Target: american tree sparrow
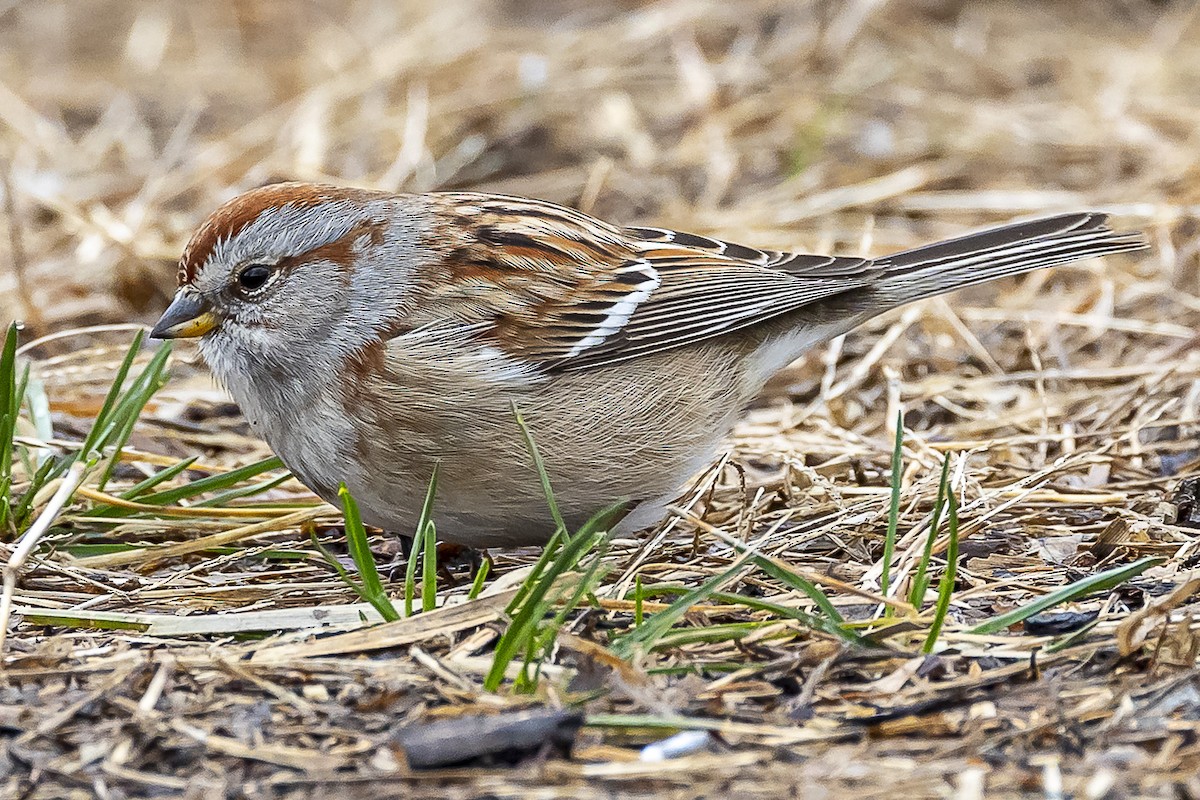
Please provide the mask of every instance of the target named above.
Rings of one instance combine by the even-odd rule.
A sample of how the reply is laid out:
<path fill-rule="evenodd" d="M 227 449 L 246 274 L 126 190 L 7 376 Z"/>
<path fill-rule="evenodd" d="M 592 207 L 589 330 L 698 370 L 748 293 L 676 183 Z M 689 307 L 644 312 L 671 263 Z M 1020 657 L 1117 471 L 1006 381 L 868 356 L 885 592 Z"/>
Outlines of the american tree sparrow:
<path fill-rule="evenodd" d="M 442 540 L 475 547 L 528 545 L 545 543 L 553 529 L 535 470 L 512 411 L 520 409 L 541 451 L 565 520 L 574 526 L 615 499 L 628 498 L 634 510 L 620 524 L 627 531 L 655 522 L 680 486 L 710 460 L 742 410 L 773 374 L 814 346 L 896 306 L 995 278 L 1145 246 L 1139 234 L 1112 232 L 1101 213 L 1072 213 L 997 228 L 876 259 L 807 255 L 758 249 L 660 228 L 615 226 L 574 210 L 532 199 L 474 193 L 390 194 L 326 185 L 288 183 L 257 188 L 224 204 L 195 232 L 179 263 L 177 295 L 151 333 L 158 338 L 199 337 L 203 356 L 258 431 L 304 485 L 335 504 L 339 482 L 346 482 L 368 523 L 396 532 L 412 531 L 435 462 L 440 462 L 437 525 Z"/>

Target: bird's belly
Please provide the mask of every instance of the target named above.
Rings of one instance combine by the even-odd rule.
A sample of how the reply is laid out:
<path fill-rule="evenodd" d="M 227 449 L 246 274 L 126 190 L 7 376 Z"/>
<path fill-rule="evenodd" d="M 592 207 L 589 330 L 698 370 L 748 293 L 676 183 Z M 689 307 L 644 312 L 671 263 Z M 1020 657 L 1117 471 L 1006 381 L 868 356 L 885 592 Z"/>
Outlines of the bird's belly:
<path fill-rule="evenodd" d="M 540 453 L 557 504 L 569 529 L 578 529 L 590 516 L 620 503 L 627 507 L 667 500 L 715 454 L 747 397 L 731 354 L 715 347 L 662 354 L 585 372 L 560 374 L 545 382 L 497 392 L 479 384 L 449 392 L 426 377 L 390 374 L 386 389 L 358 403 L 334 409 L 315 405 L 266 415 L 272 422 L 261 432 L 286 465 L 319 496 L 336 505 L 338 485 L 344 481 L 357 502 L 364 522 L 403 535 L 413 535 L 436 463 L 439 476 L 432 517 L 440 540 L 477 547 L 545 544 L 555 527 L 537 469 L 513 410 L 518 408 Z M 654 522 L 643 507 L 635 519 Z M 664 383 L 662 374 L 670 372 L 678 379 Z"/>
<path fill-rule="evenodd" d="M 368 523 L 409 536 L 413 533 L 435 463 L 439 466 L 433 516 L 441 540 L 477 547 L 545 544 L 555 527 L 538 472 L 512 407 L 518 408 L 540 455 L 559 509 L 569 529 L 575 530 L 595 514 L 619 504 L 628 507 L 648 502 L 662 504 L 713 457 L 744 401 L 728 359 L 697 358 L 691 380 L 664 384 L 657 374 L 665 368 L 680 371 L 680 353 L 663 354 L 670 366 L 651 356 L 640 363 L 565 374 L 521 392 L 451 395 L 437 393 L 415 382 L 398 395 L 386 421 L 362 419 L 357 452 L 349 459 L 357 469 L 347 483 Z M 643 510 L 637 519 L 655 521 Z"/>
<path fill-rule="evenodd" d="M 477 547 L 544 545 L 557 527 L 537 469 L 514 422 L 513 433 L 498 426 L 489 444 L 467 449 L 443 449 L 437 452 L 438 476 L 432 515 L 439 540 Z M 581 437 L 574 440 L 590 453 L 585 462 L 561 452 L 553 443 L 539 444 L 555 503 L 569 531 L 577 530 L 593 515 L 617 505 L 630 505 L 668 493 L 688 478 L 692 464 L 622 458 L 622 450 L 602 450 L 602 441 L 583 442 Z M 375 462 L 377 469 L 356 476 L 347 482 L 366 523 L 403 535 L 414 535 L 435 462 L 427 453 L 395 452 L 389 462 Z"/>

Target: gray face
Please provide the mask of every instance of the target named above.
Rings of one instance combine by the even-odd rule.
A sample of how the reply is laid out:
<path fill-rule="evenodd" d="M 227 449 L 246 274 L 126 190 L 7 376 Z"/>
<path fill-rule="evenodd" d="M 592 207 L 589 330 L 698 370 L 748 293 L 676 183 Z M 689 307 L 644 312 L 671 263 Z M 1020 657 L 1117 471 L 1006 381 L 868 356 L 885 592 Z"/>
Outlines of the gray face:
<path fill-rule="evenodd" d="M 331 201 L 312 207 L 283 206 L 264 210 L 255 220 L 231 236 L 219 239 L 192 281 L 192 287 L 218 316 L 218 327 L 210 337 L 224 339 L 227 344 L 272 363 L 280 359 L 292 360 L 291 356 L 317 340 L 328 341 L 348 310 L 349 287 L 353 265 L 344 259 L 358 255 L 369 242 L 347 241 L 362 218 L 359 207 L 347 201 Z"/>
<path fill-rule="evenodd" d="M 414 271 L 429 258 L 418 233 L 425 221 L 414 218 L 399 197 L 321 197 L 315 202 L 289 202 L 250 209 L 234 208 L 235 217 L 217 212 L 193 240 L 207 251 L 185 253 L 184 264 L 195 264 L 176 298 L 211 312 L 213 327 L 200 341 L 201 351 L 217 377 L 244 406 L 256 402 L 282 409 L 294 406 L 342 370 L 347 359 L 386 335 L 411 308 L 410 288 Z"/>

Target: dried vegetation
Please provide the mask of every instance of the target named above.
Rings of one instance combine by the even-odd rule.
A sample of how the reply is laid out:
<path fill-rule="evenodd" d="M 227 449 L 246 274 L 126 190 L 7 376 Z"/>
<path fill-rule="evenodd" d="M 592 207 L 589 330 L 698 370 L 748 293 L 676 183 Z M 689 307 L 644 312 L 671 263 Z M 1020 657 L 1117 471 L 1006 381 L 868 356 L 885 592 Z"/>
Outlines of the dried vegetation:
<path fill-rule="evenodd" d="M 399 189 L 477 188 L 542 196 L 625 222 L 663 224 L 760 245 L 879 254 L 1019 215 L 1080 207 L 1107 209 L 1151 238 L 1152 252 L 1064 268 L 918 305 L 877 321 L 787 370 L 736 432 L 729 459 L 697 482 L 670 523 L 640 539 L 613 542 L 553 644 L 526 597 L 526 619 L 549 650 L 537 676 L 494 673 L 492 657 L 515 592 L 537 552 L 499 552 L 483 586 L 441 580 L 438 609 L 380 626 L 312 542 L 352 571 L 340 518 L 274 469 L 269 457 L 185 348 L 172 355 L 171 380 L 149 403 L 120 455 L 92 469 L 21 572 L 0 675 L 0 795 L 7 797 L 312 797 L 893 796 L 1200 797 L 1196 492 L 1175 486 L 1200 465 L 1200 289 L 1195 186 L 1200 175 L 1200 27 L 1195 4 L 1128 0 L 972 3 L 928 0 L 583 2 L 10 2 L 0 3 L 0 317 L 23 320 L 31 394 L 19 424 L 13 497 L 27 493 L 40 457 L 79 451 L 139 323 L 151 322 L 173 289 L 173 262 L 191 227 L 231 192 L 277 178 L 329 179 Z M 581 710 L 584 722 L 569 760 L 553 747 L 515 767 L 467 766 L 412 773 L 402 747 L 416 724 L 542 707 Z M 944 455 L 957 508 L 957 574 L 932 655 L 922 653 L 951 539 L 943 523 L 928 564 L 931 586 L 919 609 L 907 601 L 926 540 Z M 1122 576 L 1014 625 L 980 625 L 1098 574 L 1135 565 Z M 395 540 L 371 536 L 383 587 L 398 603 L 408 584 Z M 9 542 L 50 504 L 63 475 L 32 495 L 27 514 L 5 519 Z M 893 426 L 902 411 L 905 428 L 897 510 L 891 514 Z M 682 730 L 708 733 L 671 741 L 684 752 L 665 762 L 638 748 Z M 195 460 L 124 500 L 116 497 L 182 459 Z M 881 577 L 889 517 L 897 533 L 884 598 Z M 763 555 L 734 568 L 743 541 Z M 671 604 L 702 586 L 690 608 Z"/>

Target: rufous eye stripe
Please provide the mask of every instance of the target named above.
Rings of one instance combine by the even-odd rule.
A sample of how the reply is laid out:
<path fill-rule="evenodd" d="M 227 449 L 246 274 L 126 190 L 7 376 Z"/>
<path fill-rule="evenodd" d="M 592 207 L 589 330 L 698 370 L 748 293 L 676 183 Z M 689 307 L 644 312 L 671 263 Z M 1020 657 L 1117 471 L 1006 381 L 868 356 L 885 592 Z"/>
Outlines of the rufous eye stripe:
<path fill-rule="evenodd" d="M 193 235 L 183 251 L 178 267 L 177 281 L 180 286 L 191 284 L 220 242 L 229 240 L 267 212 L 287 206 L 295 208 L 307 208 L 338 200 L 360 200 L 372 197 L 374 193 L 351 188 L 319 184 L 297 183 L 277 183 L 251 190 L 228 201 L 216 209 Z"/>

